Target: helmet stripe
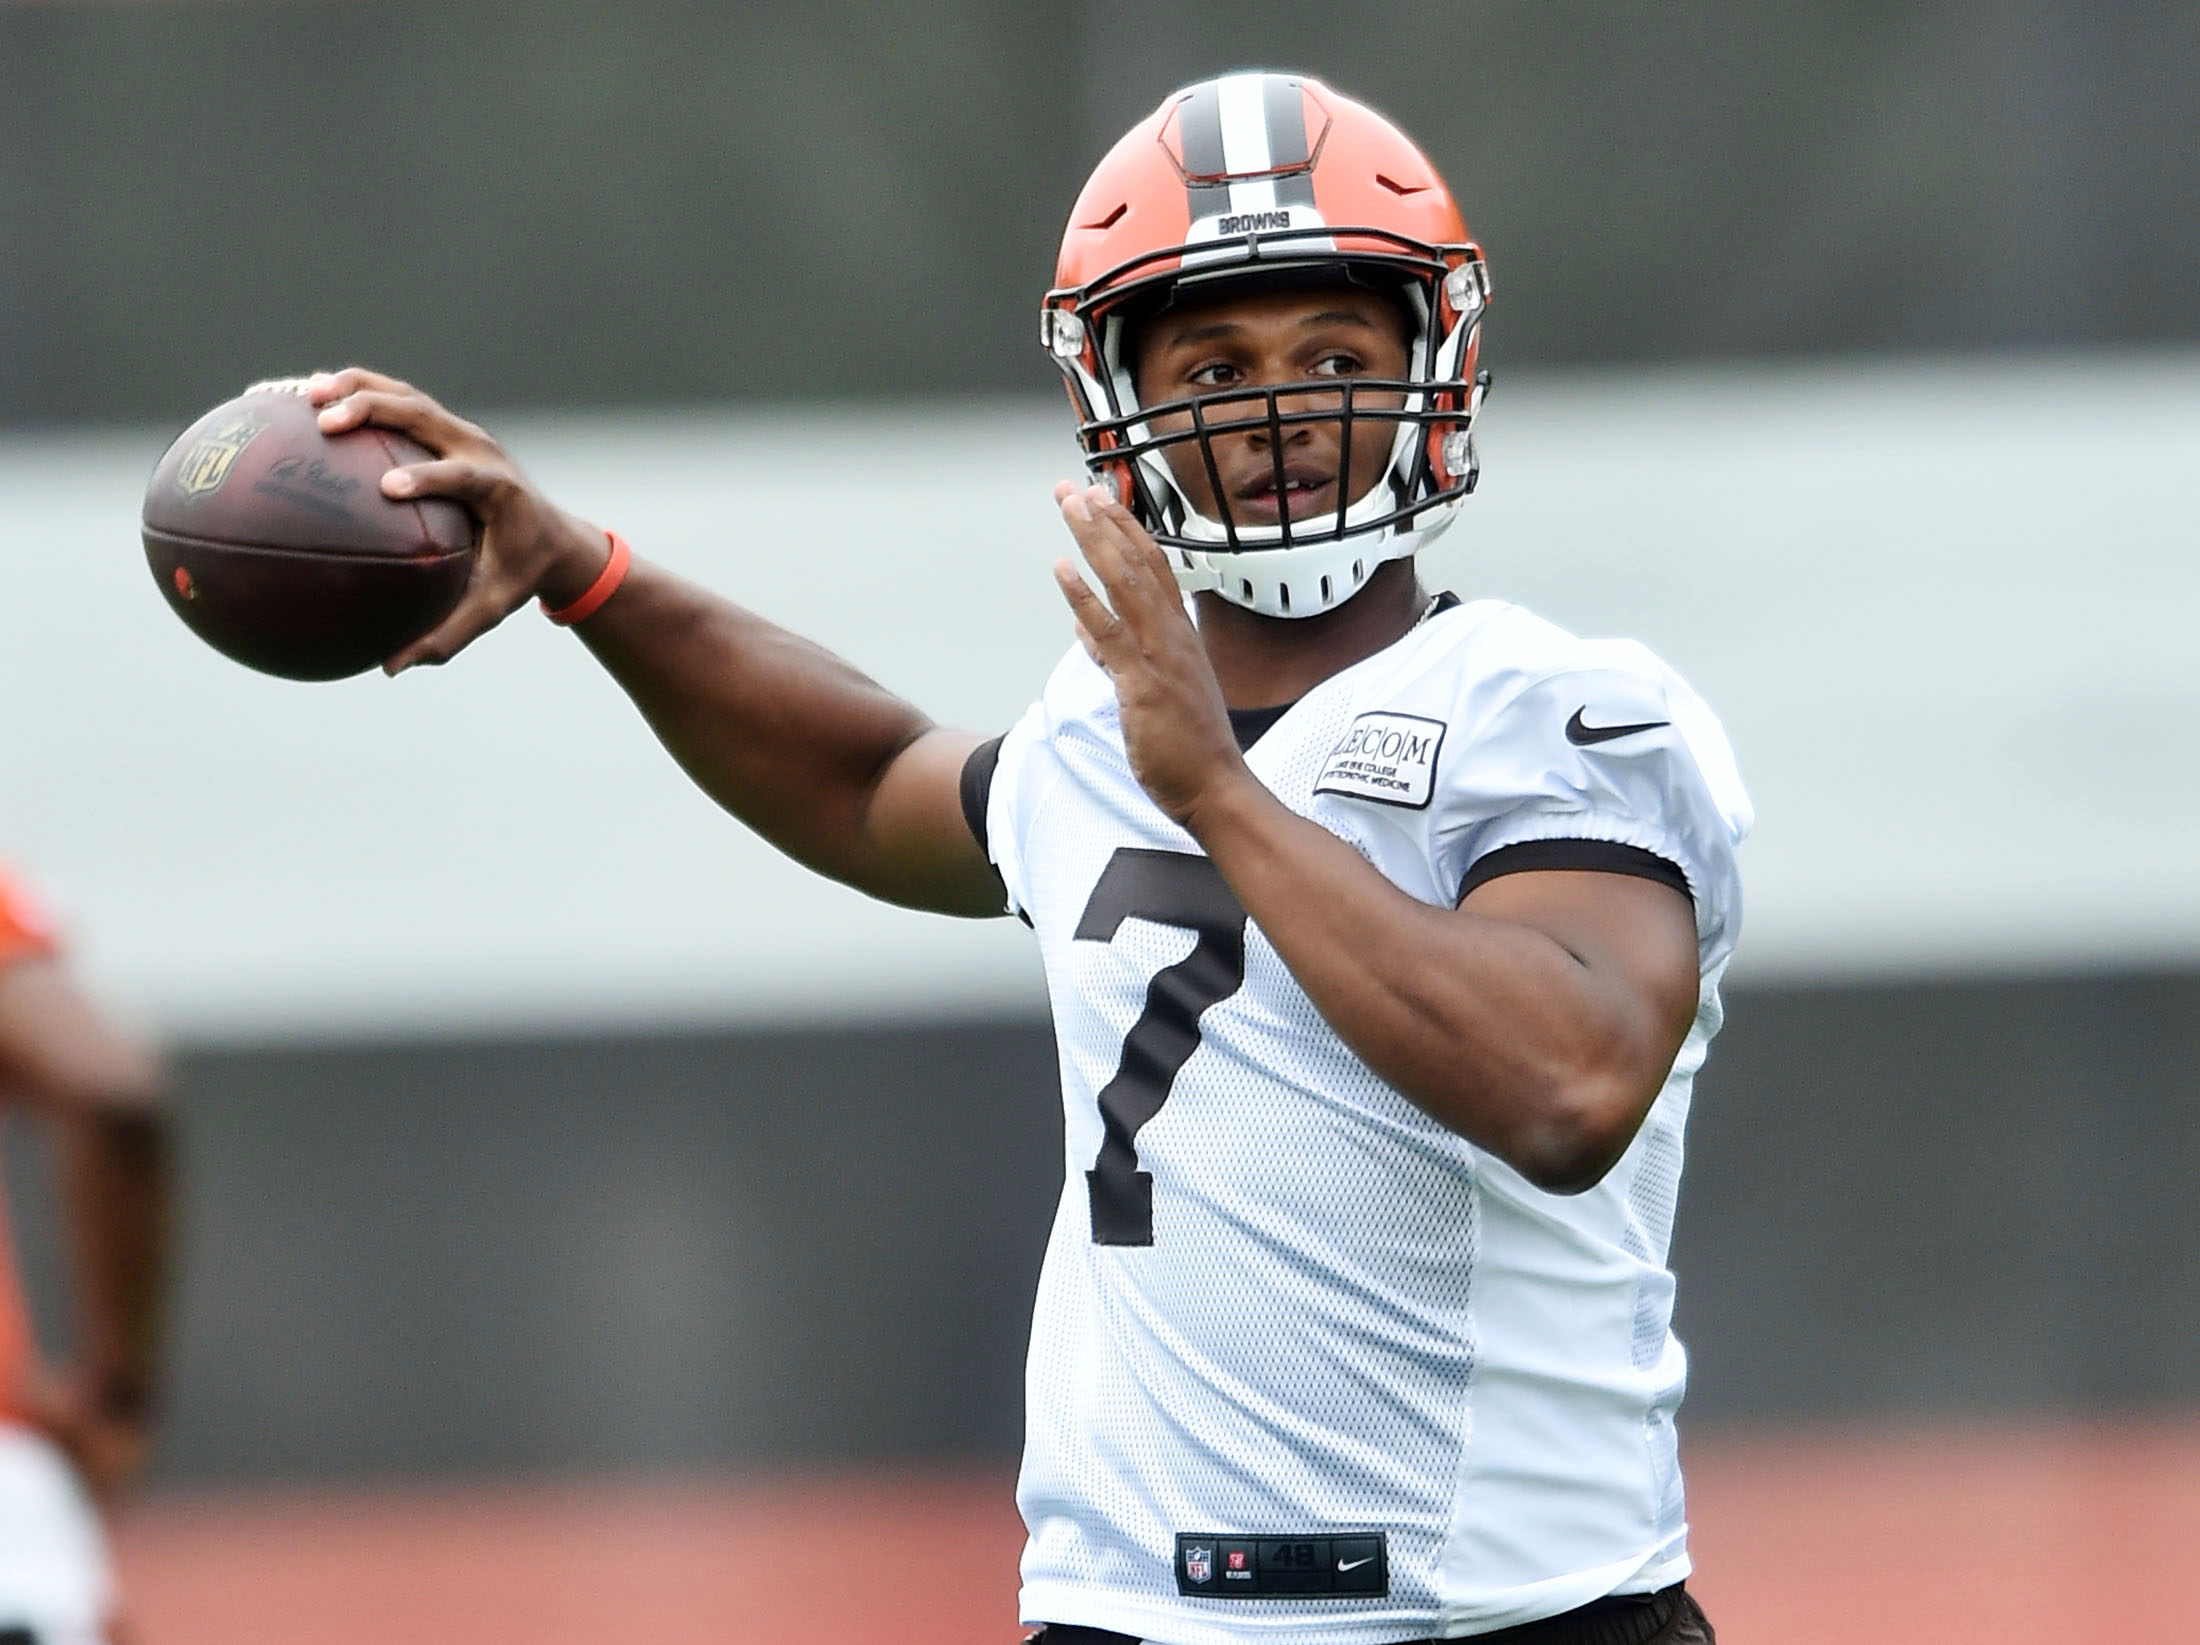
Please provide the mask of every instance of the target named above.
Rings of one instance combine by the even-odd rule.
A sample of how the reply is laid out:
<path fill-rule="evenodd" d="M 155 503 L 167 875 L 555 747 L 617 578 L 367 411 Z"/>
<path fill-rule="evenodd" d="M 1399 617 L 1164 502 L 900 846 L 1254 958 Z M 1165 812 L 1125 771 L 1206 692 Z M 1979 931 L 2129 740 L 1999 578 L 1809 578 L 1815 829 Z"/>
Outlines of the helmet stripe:
<path fill-rule="evenodd" d="M 1193 222 L 1213 214 L 1315 206 L 1304 92 L 1299 77 L 1249 71 L 1206 81 L 1187 89 L 1177 107 L 1175 121 L 1187 183 L 1187 208 Z"/>
<path fill-rule="evenodd" d="M 1226 169 L 1233 177 L 1259 176 L 1271 170 L 1270 145 L 1264 86 L 1269 77 L 1258 74 L 1227 75 L 1216 82 L 1218 110 Z"/>
<path fill-rule="evenodd" d="M 1210 80 L 1189 88 L 1176 109 L 1176 123 L 1186 181 L 1189 216 L 1191 221 L 1228 209 L 1229 194 L 1227 185 L 1219 181 L 1230 168 L 1226 164 L 1218 82 Z"/>
<path fill-rule="evenodd" d="M 1178 110 L 1185 169 L 1192 177 L 1218 178 L 1213 184 L 1192 183 L 1188 190 L 1188 207 L 1194 221 L 1215 213 L 1245 214 L 1295 207 L 1315 207 L 1304 93 L 1299 77 L 1268 73 L 1248 72 L 1223 76 L 1192 88 Z"/>
<path fill-rule="evenodd" d="M 1228 209 L 1236 214 L 1272 210 L 1276 204 L 1272 180 L 1266 175 L 1271 168 L 1264 88 L 1267 75 L 1249 73 L 1225 76 L 1217 82 L 1218 104 L 1226 167 L 1234 180 L 1229 188 Z"/>
<path fill-rule="evenodd" d="M 1275 169 L 1300 168 L 1292 174 L 1276 178 L 1274 185 L 1275 204 L 1282 207 L 1303 206 L 1311 209 L 1315 203 L 1307 129 L 1307 119 L 1302 82 L 1295 76 L 1270 75 L 1263 78 L 1264 122 L 1267 134 L 1268 164 Z"/>

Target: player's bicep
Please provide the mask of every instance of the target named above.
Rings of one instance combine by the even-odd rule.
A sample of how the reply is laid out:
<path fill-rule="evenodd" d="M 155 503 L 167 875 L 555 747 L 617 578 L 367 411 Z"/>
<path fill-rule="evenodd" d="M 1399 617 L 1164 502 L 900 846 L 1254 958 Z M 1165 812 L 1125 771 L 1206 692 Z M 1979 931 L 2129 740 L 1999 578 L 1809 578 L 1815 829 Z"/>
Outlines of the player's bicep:
<path fill-rule="evenodd" d="M 971 733 L 935 728 L 925 732 L 893 759 L 872 792 L 866 809 L 865 830 L 892 882 L 882 890 L 897 900 L 939 912 L 970 917 L 996 916 L 1006 912 L 1002 881 L 972 828 L 964 802 L 964 771 L 985 740 Z"/>
<path fill-rule="evenodd" d="M 1459 905 L 1464 913 L 1520 924 L 1543 934 L 1574 958 L 1587 1004 L 1608 1017 L 1620 1037 L 1614 1042 L 1629 1064 L 1628 1084 L 1652 1099 L 1671 1067 L 1697 1011 L 1700 984 L 1695 909 L 1687 892 L 1657 875 L 1576 869 L 1537 869 L 1503 874 L 1473 885 Z"/>

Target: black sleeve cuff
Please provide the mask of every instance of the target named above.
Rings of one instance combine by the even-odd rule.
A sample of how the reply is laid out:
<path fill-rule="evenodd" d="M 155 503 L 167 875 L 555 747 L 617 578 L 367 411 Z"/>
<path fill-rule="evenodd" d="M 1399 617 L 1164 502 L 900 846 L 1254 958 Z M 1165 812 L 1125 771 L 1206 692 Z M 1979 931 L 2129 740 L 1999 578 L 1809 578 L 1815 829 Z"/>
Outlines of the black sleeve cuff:
<path fill-rule="evenodd" d="M 1612 842 L 1580 839 L 1554 839 L 1523 842 L 1497 849 L 1476 860 L 1467 871 L 1455 901 L 1461 901 L 1480 885 L 1512 873 L 1550 870 L 1616 873 L 1658 881 L 1694 900 L 1685 873 L 1671 861 L 1639 847 Z"/>
<path fill-rule="evenodd" d="M 990 857 L 987 820 L 990 792 L 1004 738 L 997 736 L 972 750 L 961 771 L 959 788 L 961 808 L 966 822 L 979 847 Z"/>

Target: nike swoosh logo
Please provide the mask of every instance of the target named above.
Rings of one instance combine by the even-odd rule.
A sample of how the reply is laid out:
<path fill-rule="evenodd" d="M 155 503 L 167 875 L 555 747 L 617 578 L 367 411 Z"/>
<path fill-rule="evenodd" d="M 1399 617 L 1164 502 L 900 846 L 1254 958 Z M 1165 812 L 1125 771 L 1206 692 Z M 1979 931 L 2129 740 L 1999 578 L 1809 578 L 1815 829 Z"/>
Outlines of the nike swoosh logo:
<path fill-rule="evenodd" d="M 1374 1556 L 1367 1556 L 1359 1559 L 1349 1561 L 1339 1560 L 1337 1568 L 1339 1572 L 1348 1572 L 1373 1562 Z"/>
<path fill-rule="evenodd" d="M 1569 742 L 1577 746 L 1589 746 L 1640 732 L 1667 726 L 1669 721 L 1646 722 L 1598 727 L 1589 726 L 1584 722 L 1585 706 L 1577 709 L 1565 726 L 1565 734 Z"/>

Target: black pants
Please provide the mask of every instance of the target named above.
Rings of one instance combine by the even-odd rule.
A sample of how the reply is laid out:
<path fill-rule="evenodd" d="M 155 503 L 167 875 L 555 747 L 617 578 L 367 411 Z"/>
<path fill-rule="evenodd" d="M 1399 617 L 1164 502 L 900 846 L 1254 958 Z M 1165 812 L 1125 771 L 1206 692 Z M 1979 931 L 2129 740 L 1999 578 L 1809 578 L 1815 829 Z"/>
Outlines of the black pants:
<path fill-rule="evenodd" d="M 1562 1615 L 1468 1638 L 1466 1645 L 1715 1645 L 1715 1632 L 1694 1598 L 1678 1583 L 1653 1595 L 1611 1596 Z M 1134 1637 L 1080 1626 L 1049 1625 L 1028 1636 L 1027 1645 L 1140 1645 Z M 1438 1645 L 1442 1642 L 1420 1641 L 1409 1645 Z"/>

